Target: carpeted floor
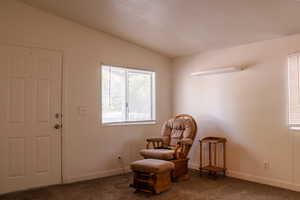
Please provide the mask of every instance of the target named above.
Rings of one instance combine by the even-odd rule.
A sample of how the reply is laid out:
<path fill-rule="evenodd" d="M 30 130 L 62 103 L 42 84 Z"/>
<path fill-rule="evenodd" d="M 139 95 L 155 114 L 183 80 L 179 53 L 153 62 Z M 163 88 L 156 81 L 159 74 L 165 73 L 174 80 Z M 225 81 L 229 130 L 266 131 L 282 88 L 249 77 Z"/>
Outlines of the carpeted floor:
<path fill-rule="evenodd" d="M 0 200 L 133 200 L 142 199 L 165 200 L 300 200 L 300 193 L 286 190 L 265 185 L 258 184 L 231 178 L 219 178 L 216 180 L 206 176 L 201 176 L 195 171 L 190 171 L 190 181 L 174 183 L 172 189 L 166 192 L 156 195 L 141 192 L 137 193 L 134 193 L 134 189 L 129 187 L 129 185 L 132 179 L 132 175 L 130 174 L 115 176 L 77 183 L 57 186 L 52 186 L 45 188 L 13 193 L 2 196 L 0 196 Z"/>

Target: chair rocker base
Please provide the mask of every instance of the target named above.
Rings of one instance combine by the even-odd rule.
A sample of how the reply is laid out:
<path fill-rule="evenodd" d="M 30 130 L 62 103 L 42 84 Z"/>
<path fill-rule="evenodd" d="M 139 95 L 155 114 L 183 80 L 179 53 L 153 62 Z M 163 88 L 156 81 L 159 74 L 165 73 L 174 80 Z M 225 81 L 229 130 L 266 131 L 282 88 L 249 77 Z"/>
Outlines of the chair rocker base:
<path fill-rule="evenodd" d="M 186 158 L 182 158 L 184 159 L 171 160 L 169 160 L 175 164 L 175 168 L 172 174 L 172 179 L 175 181 L 186 180 L 188 176 L 188 160 L 190 159 Z"/>

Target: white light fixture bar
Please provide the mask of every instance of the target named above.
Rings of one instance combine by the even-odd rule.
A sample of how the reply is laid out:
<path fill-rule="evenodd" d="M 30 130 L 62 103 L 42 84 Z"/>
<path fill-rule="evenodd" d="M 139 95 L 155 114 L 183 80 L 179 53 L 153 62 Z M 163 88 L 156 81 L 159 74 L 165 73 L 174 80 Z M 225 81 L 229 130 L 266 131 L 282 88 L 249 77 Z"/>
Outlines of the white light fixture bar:
<path fill-rule="evenodd" d="M 246 68 L 241 66 L 237 66 L 235 67 L 230 67 L 214 68 L 201 70 L 198 72 L 191 73 L 191 76 L 201 76 L 217 74 L 223 73 L 227 73 L 241 71 L 245 69 Z"/>

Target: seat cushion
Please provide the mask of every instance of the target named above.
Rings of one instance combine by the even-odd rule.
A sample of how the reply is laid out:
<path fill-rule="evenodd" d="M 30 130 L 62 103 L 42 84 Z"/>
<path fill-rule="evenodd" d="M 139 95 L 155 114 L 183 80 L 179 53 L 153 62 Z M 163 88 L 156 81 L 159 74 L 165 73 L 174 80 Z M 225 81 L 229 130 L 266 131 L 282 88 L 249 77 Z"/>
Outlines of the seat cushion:
<path fill-rule="evenodd" d="M 164 149 L 144 149 L 140 151 L 141 156 L 144 156 L 142 157 L 147 158 L 160 159 L 165 160 L 171 160 L 175 158 L 174 155 L 175 151 L 174 150 Z"/>
<path fill-rule="evenodd" d="M 152 173 L 158 173 L 173 170 L 175 166 L 174 163 L 173 163 L 169 161 L 153 159 L 142 159 L 144 160 L 139 160 L 132 163 L 131 165 L 131 169 L 134 171 L 138 171 Z"/>

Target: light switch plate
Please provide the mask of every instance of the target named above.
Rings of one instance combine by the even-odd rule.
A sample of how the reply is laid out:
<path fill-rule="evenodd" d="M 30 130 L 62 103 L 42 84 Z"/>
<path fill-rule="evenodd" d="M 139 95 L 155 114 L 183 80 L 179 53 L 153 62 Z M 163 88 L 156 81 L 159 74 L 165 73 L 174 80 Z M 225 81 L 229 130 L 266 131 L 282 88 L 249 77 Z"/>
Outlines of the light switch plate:
<path fill-rule="evenodd" d="M 88 107 L 86 106 L 79 106 L 78 109 L 78 114 L 81 115 L 87 115 L 88 111 Z"/>

